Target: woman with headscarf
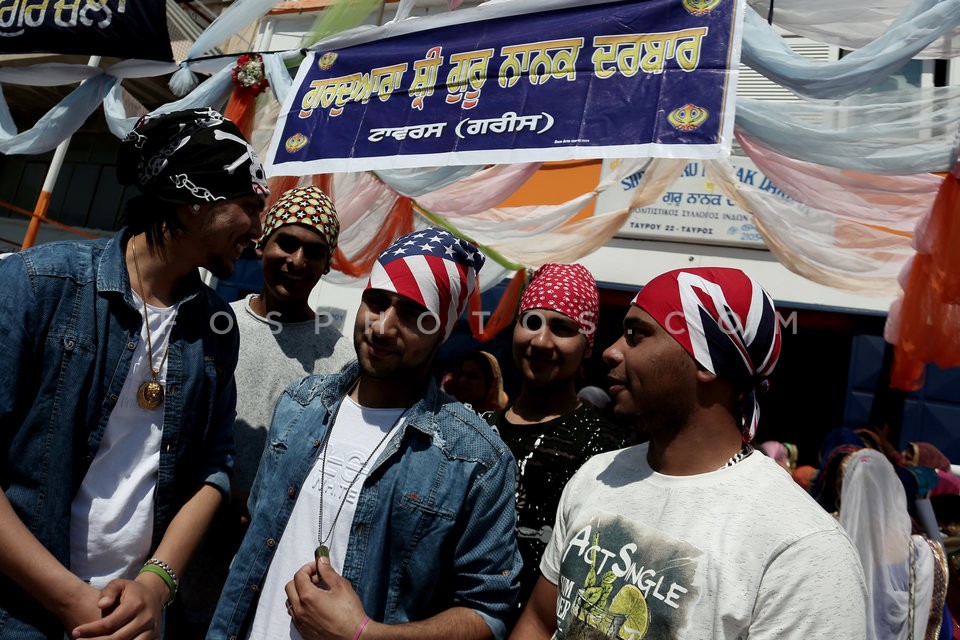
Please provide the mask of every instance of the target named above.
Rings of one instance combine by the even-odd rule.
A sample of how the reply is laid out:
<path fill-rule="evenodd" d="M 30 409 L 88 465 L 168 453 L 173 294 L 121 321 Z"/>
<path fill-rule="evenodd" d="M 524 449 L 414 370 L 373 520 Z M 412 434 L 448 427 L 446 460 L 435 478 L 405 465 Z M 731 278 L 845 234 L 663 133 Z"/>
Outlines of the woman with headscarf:
<path fill-rule="evenodd" d="M 501 409 L 508 403 L 508 397 L 504 390 L 502 373 L 496 358 L 486 351 L 476 350 L 465 354 L 458 363 L 454 372 L 447 377 L 443 386 L 444 391 L 470 407 L 480 414 Z"/>
<path fill-rule="evenodd" d="M 786 470 L 792 474 L 797 467 L 798 451 L 796 445 L 790 443 L 770 440 L 764 442 L 759 445 L 759 449 L 766 455 L 771 458 Z"/>
<path fill-rule="evenodd" d="M 911 535 L 911 522 L 902 485 L 891 462 L 879 451 L 862 449 L 846 456 L 841 465 L 840 522 L 850 537 L 859 554 L 869 594 L 868 637 L 880 640 L 917 640 L 937 638 L 940 630 L 947 583 L 947 568 L 944 554 L 939 544 L 919 535 Z"/>
<path fill-rule="evenodd" d="M 820 465 L 814 477 L 809 491 L 816 501 L 827 511 L 836 515 L 840 490 L 841 467 L 847 456 L 862 449 L 862 445 L 851 442 L 839 432 L 852 431 L 845 429 L 836 429 L 830 433 L 821 448 L 821 456 Z M 827 448 L 828 444 L 836 444 L 831 448 Z"/>
<path fill-rule="evenodd" d="M 562 489 L 577 470 L 591 455 L 625 446 L 624 438 L 615 426 L 578 398 L 575 383 L 583 361 L 590 356 L 599 315 L 599 294 L 593 275 L 582 265 L 548 264 L 538 269 L 522 295 L 519 306 L 519 316 L 513 332 L 513 357 L 522 378 L 521 389 L 516 399 L 505 409 L 485 416 L 490 424 L 496 427 L 517 460 L 518 545 L 523 559 L 519 604 L 526 602 L 539 576 L 540 558 L 550 538 Z"/>

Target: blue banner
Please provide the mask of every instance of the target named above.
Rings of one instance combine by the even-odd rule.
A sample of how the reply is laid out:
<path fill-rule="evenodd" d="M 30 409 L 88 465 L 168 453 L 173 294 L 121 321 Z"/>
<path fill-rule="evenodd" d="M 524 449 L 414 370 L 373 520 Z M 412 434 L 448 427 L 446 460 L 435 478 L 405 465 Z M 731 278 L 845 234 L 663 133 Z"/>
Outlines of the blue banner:
<path fill-rule="evenodd" d="M 529 11 L 532 0 L 487 5 L 384 27 L 372 35 L 370 28 L 321 45 L 304 59 L 281 113 L 268 156 L 271 176 L 425 166 L 640 156 L 711 158 L 729 153 L 733 123 L 733 105 L 743 0 L 635 0 L 589 4 L 565 0 L 548 4 L 553 8 Z"/>
<path fill-rule="evenodd" d="M 94 55 L 151 60 L 172 61 L 173 57 L 167 28 L 165 0 L 0 0 L 0 53 L 48 52 L 53 53 Z"/>

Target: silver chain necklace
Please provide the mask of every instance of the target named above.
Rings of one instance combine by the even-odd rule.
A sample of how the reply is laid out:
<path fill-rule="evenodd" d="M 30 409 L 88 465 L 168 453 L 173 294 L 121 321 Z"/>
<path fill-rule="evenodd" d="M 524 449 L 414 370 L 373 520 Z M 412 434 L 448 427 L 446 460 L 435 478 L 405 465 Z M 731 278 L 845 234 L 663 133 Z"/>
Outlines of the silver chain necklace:
<path fill-rule="evenodd" d="M 321 458 L 321 471 L 320 504 L 318 519 L 318 545 L 315 550 L 315 558 L 329 557 L 330 553 L 328 544 L 335 530 L 336 524 L 351 490 L 376 453 L 388 438 L 401 423 L 409 409 L 405 409 L 393 424 L 384 434 L 380 440 L 371 451 L 347 487 L 341 500 L 327 534 L 323 536 L 323 499 L 326 482 L 325 468 L 329 443 L 339 410 L 339 405 L 337 411 L 332 418 L 330 427 L 325 435 Z M 340 403 L 346 401 L 345 397 Z"/>

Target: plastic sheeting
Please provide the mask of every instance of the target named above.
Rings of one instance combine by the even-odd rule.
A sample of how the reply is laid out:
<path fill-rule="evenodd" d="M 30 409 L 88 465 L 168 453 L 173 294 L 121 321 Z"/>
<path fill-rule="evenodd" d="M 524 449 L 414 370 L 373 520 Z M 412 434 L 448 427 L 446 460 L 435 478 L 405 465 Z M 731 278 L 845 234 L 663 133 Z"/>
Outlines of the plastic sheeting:
<path fill-rule="evenodd" d="M 914 11 L 938 0 L 873 0 L 869 3 L 841 2 L 833 0 L 749 0 L 747 4 L 763 17 L 768 16 L 770 5 L 774 6 L 772 23 L 791 32 L 817 41 L 852 50 L 862 48 L 874 40 L 909 7 Z M 960 54 L 960 29 L 954 28 L 918 53 L 915 57 L 926 59 L 950 59 Z"/>
<path fill-rule="evenodd" d="M 886 31 L 869 43 L 835 62 L 825 63 L 804 57 L 792 50 L 769 24 L 751 8 L 747 7 L 744 25 L 742 62 L 777 83 L 802 96 L 814 98 L 842 98 L 876 85 L 900 68 L 941 35 L 949 32 L 960 24 L 960 0 L 916 0 Z"/>
<path fill-rule="evenodd" d="M 868 173 L 892 175 L 948 171 L 953 167 L 960 123 L 960 86 L 903 89 L 858 95 L 839 101 L 801 102 L 769 102 L 747 99 L 738 100 L 736 119 L 737 127 L 762 145 L 795 159 Z"/>

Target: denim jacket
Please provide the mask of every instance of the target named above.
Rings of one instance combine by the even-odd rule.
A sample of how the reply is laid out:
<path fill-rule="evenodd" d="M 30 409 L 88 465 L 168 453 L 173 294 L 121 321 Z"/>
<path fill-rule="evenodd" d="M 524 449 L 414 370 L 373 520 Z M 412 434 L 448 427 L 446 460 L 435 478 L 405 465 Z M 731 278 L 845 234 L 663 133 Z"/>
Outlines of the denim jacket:
<path fill-rule="evenodd" d="M 423 397 L 410 408 L 403 426 L 376 461 L 362 487 L 345 556 L 343 575 L 354 586 L 369 617 L 388 624 L 422 620 L 455 606 L 470 608 L 482 617 L 498 640 L 506 637 L 506 623 L 517 597 L 521 562 L 515 540 L 515 461 L 501 439 L 470 410 L 439 391 L 437 384 L 431 381 Z M 317 458 L 322 443 L 341 402 L 359 376 L 359 366 L 354 362 L 337 375 L 308 377 L 288 387 L 278 400 L 267 442 L 249 500 L 251 525 L 234 559 L 207 637 L 211 640 L 243 637 L 249 627 L 266 573 L 304 481 Z"/>
<path fill-rule="evenodd" d="M 0 325 L 4 333 L 0 346 L 0 485 L 22 522 L 61 563 L 69 567 L 71 503 L 97 451 L 109 417 L 123 385 L 141 333 L 143 317 L 134 302 L 124 256 L 127 234 L 123 230 L 109 240 L 48 243 L 0 260 Z M 236 364 L 238 339 L 230 307 L 197 278 L 181 303 L 167 354 L 167 377 L 158 481 L 155 498 L 152 544 L 155 548 L 178 509 L 206 482 L 229 494 L 229 472 L 232 465 L 232 434 L 236 396 L 233 373 Z M 64 638 L 58 621 L 5 576 L 0 576 L 0 638 Z"/>

